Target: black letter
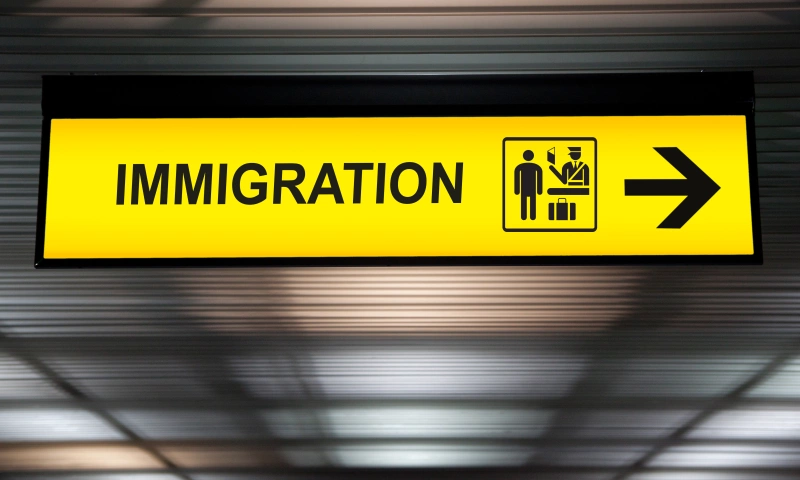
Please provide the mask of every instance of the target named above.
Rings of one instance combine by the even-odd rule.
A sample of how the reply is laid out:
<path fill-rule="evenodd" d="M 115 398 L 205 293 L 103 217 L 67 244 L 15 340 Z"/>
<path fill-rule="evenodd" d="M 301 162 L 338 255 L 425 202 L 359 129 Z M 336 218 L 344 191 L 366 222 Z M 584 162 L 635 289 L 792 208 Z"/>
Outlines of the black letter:
<path fill-rule="evenodd" d="M 126 164 L 118 164 L 118 179 L 117 188 L 116 205 L 124 205 L 125 184 L 126 174 Z"/>
<path fill-rule="evenodd" d="M 218 185 L 218 204 L 222 205 L 226 203 L 227 183 L 227 164 L 220 164 L 219 180 Z"/>
<path fill-rule="evenodd" d="M 377 187 L 376 200 L 377 204 L 384 204 L 385 184 L 385 177 L 386 163 L 379 163 L 378 166 L 377 178 L 377 182 L 376 189 Z"/>
<path fill-rule="evenodd" d="M 342 195 L 331 163 L 324 163 L 321 169 L 315 184 L 310 195 L 308 202 L 310 204 L 316 203 L 317 197 L 321 194 L 329 194 L 333 195 L 336 203 L 340 204 L 344 203 Z M 326 178 L 329 178 L 330 187 L 323 188 L 322 186 Z"/>
<path fill-rule="evenodd" d="M 234 174 L 232 184 L 232 188 L 234 196 L 239 202 L 245 205 L 254 205 L 262 202 L 266 199 L 267 193 L 267 182 L 251 182 L 251 188 L 259 191 L 256 195 L 252 197 L 244 196 L 241 190 L 241 179 L 245 172 L 250 171 L 254 171 L 263 177 L 267 174 L 266 170 L 262 165 L 255 163 L 247 163 L 239 167 Z"/>
<path fill-rule="evenodd" d="M 397 202 L 404 204 L 411 204 L 420 200 L 424 194 L 426 187 L 426 174 L 423 168 L 418 164 L 411 162 L 404 162 L 397 167 L 392 173 L 390 183 L 390 188 L 392 195 Z M 403 196 L 399 189 L 399 177 L 404 170 L 412 170 L 417 174 L 418 180 L 418 184 L 416 192 L 408 197 Z"/>
<path fill-rule="evenodd" d="M 456 172 L 455 187 L 450 180 L 444 168 L 441 163 L 434 163 L 432 186 L 432 203 L 439 203 L 439 182 L 441 181 L 448 193 L 453 203 L 461 203 L 462 187 L 463 162 L 458 162 L 456 165 Z"/>
<path fill-rule="evenodd" d="M 373 163 L 344 163 L 344 170 L 354 170 L 354 179 L 353 202 L 355 204 L 361 204 L 362 175 L 363 170 L 373 170 Z"/>
<path fill-rule="evenodd" d="M 175 204 L 178 205 L 182 204 L 183 186 L 187 191 L 187 199 L 188 203 L 193 205 L 197 203 L 200 192 L 200 187 L 203 186 L 204 193 L 203 198 L 203 204 L 211 204 L 211 190 L 212 164 L 201 164 L 199 170 L 198 175 L 193 186 L 191 183 L 191 177 L 188 164 L 177 164 L 176 170 Z"/>
<path fill-rule="evenodd" d="M 144 200 L 146 204 L 150 205 L 154 203 L 156 191 L 158 190 L 162 180 L 164 180 L 164 184 L 160 192 L 160 204 L 167 204 L 169 166 L 169 164 L 157 164 L 155 173 L 152 184 L 149 184 L 147 177 L 145 164 L 133 164 L 133 173 L 131 199 L 131 204 L 138 205 L 140 182 L 142 187 Z"/>
<path fill-rule="evenodd" d="M 277 163 L 275 166 L 275 174 L 273 200 L 273 204 L 281 204 L 281 198 L 282 188 L 286 188 L 289 190 L 297 204 L 306 204 L 302 194 L 297 186 L 304 180 L 305 175 L 305 171 L 302 165 L 291 163 Z M 282 175 L 285 170 L 295 171 L 295 177 L 292 181 L 283 179 Z"/>

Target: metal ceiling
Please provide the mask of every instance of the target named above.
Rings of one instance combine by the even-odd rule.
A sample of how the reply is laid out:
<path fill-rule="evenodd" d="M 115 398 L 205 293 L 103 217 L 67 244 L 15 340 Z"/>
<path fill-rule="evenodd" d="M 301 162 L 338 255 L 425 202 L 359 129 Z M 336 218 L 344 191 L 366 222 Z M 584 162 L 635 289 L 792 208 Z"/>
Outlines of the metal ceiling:
<path fill-rule="evenodd" d="M 176 480 L 366 478 L 475 478 L 601 480 L 780 480 L 800 478 L 800 162 L 800 1 L 727 2 L 586 0 L 571 1 L 389 0 L 375 1 L 257 0 L 4 0 L 0 6 L 0 473 L 10 479 Z M 34 271 L 33 248 L 40 133 L 40 78 L 41 74 L 172 73 L 511 73 L 754 70 L 757 83 L 757 133 L 765 266 L 749 267 L 239 269 Z"/>

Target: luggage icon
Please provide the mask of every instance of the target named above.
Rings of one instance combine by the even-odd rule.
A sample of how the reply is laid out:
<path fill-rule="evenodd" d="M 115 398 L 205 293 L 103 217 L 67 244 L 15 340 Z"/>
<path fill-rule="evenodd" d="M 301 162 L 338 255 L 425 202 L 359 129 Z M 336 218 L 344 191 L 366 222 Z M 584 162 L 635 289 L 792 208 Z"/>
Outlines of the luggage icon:
<path fill-rule="evenodd" d="M 549 207 L 548 211 L 549 215 L 549 220 L 576 220 L 576 205 L 573 201 L 568 203 L 566 198 L 559 198 L 556 203 L 549 203 Z"/>

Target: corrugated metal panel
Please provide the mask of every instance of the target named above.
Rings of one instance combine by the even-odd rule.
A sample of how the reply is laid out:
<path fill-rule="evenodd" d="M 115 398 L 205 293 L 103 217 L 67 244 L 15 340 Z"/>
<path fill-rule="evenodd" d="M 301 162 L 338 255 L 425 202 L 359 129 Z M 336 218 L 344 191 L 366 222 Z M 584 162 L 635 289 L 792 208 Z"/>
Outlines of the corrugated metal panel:
<path fill-rule="evenodd" d="M 800 248 L 800 167 L 800 9 L 794 1 L 725 2 L 585 0 L 575 1 L 341 1 L 169 0 L 33 1 L 7 0 L 0 5 L 0 470 L 15 478 L 149 480 L 275 478 L 408 478 L 390 467 L 419 467 L 414 476 L 464 477 L 661 480 L 674 478 L 728 480 L 797 478 L 800 405 Z M 51 73 L 218 73 L 222 74 L 424 72 L 511 73 L 732 70 L 755 70 L 757 98 L 757 138 L 765 256 L 764 267 L 319 269 L 91 271 L 34 271 L 32 267 L 40 132 L 40 75 Z"/>

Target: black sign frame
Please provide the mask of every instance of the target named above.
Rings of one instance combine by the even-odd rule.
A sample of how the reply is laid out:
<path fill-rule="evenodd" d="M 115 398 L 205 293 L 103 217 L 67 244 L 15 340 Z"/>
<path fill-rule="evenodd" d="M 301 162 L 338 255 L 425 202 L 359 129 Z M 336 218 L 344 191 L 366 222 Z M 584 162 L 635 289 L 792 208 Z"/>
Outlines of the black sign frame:
<path fill-rule="evenodd" d="M 690 73 L 558 75 L 445 75 L 315 76 L 43 76 L 43 120 L 35 254 L 35 268 L 146 267 L 335 266 L 464 266 L 702 264 L 746 265 L 763 263 L 754 118 L 755 96 L 752 72 Z M 361 257 L 253 257 L 241 258 L 49 259 L 44 257 L 50 134 L 50 120 L 66 118 L 212 118 L 329 117 L 550 116 L 656 116 L 660 115 L 744 115 L 746 120 L 754 253 L 749 255 L 519 256 Z"/>

